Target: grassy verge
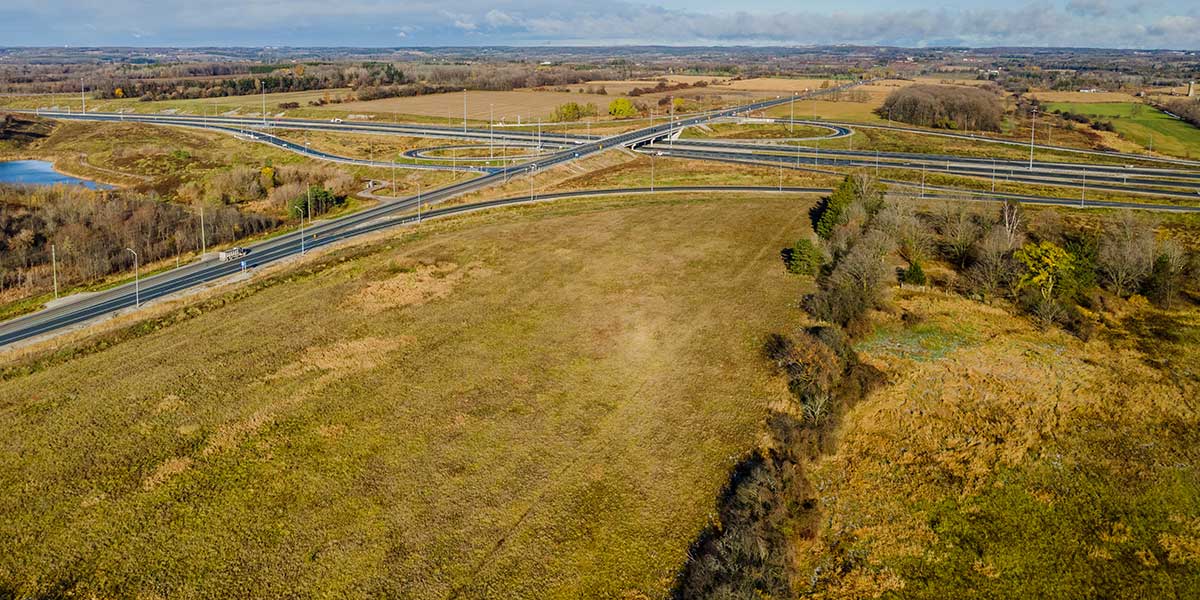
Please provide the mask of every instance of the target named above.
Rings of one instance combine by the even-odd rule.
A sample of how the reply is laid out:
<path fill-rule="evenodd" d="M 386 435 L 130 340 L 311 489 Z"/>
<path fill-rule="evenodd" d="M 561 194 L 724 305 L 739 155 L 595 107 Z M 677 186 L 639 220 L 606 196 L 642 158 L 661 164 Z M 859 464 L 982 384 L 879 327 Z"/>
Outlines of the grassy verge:
<path fill-rule="evenodd" d="M 778 250 L 806 228 L 806 205 L 791 198 L 583 201 L 488 213 L 433 225 L 367 248 L 349 248 L 312 264 L 148 324 L 130 339 L 42 366 L 0 384 L 6 437 L 0 448 L 1 538 L 0 587 L 19 596 L 51 593 L 249 595 L 580 597 L 665 594 L 695 535 L 703 528 L 733 457 L 753 446 L 768 405 L 787 394 L 760 363 L 761 333 L 783 327 L 801 284 L 779 270 Z"/>
<path fill-rule="evenodd" d="M 978 597 L 1074 597 L 1082 588 L 1109 597 L 1192 596 L 1200 589 L 1195 548 L 1200 539 L 1196 395 L 1200 325 L 1194 308 L 1165 312 L 1131 304 L 1123 317 L 1110 322 L 1103 337 L 1086 343 L 1059 331 L 1040 331 L 1004 310 L 937 293 L 904 292 L 897 301 L 907 327 L 891 316 L 859 348 L 866 360 L 888 372 L 891 383 L 847 414 L 835 455 L 811 469 L 815 500 L 827 517 L 818 536 L 801 541 L 800 572 L 822 568 L 823 580 L 813 592 L 824 598 L 892 593 L 914 598 Z"/>

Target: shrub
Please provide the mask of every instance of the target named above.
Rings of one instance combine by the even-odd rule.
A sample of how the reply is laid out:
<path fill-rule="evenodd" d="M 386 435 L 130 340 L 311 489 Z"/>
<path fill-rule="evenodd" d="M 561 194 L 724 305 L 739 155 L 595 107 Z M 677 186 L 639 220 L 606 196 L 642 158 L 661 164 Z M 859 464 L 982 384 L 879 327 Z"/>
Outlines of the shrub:
<path fill-rule="evenodd" d="M 631 100 L 627 98 L 616 98 L 609 104 L 608 111 L 609 115 L 619 118 L 630 118 L 638 115 L 638 111 Z"/>
<path fill-rule="evenodd" d="M 821 250 L 808 238 L 799 240 L 791 247 L 784 251 L 784 259 L 788 272 L 801 275 L 816 275 L 824 261 L 824 256 Z"/>
<path fill-rule="evenodd" d="M 926 285 L 926 276 L 920 262 L 917 261 L 910 264 L 908 268 L 903 270 L 901 274 L 901 282 L 912 285 Z"/>

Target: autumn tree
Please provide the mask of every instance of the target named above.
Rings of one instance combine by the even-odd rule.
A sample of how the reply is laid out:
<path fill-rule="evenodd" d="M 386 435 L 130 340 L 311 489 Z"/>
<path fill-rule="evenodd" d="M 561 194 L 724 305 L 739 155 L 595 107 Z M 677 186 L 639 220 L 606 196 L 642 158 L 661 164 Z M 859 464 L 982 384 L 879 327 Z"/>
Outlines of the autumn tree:
<path fill-rule="evenodd" d="M 1054 298 L 1057 286 L 1064 278 L 1069 277 L 1073 266 L 1070 254 L 1053 242 L 1043 241 L 1037 244 L 1027 243 L 1013 255 L 1026 268 L 1018 283 L 1019 288 L 1036 288 L 1044 301 L 1050 301 Z"/>
<path fill-rule="evenodd" d="M 630 118 L 638 115 L 638 111 L 631 100 L 627 98 L 616 98 L 608 105 L 608 114 L 617 118 Z"/>

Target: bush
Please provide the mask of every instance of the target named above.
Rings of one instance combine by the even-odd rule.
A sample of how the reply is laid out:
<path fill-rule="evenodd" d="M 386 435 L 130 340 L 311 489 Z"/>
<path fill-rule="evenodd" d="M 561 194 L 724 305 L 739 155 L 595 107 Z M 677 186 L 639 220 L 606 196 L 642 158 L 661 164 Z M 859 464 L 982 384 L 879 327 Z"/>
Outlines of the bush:
<path fill-rule="evenodd" d="M 908 268 L 903 270 L 901 274 L 901 281 L 906 284 L 922 286 L 926 284 L 927 279 L 920 262 L 918 261 L 912 263 Z"/>
<path fill-rule="evenodd" d="M 630 118 L 638 115 L 638 111 L 631 100 L 627 98 L 617 98 L 610 103 L 608 109 L 608 114 L 618 118 Z"/>
<path fill-rule="evenodd" d="M 789 273 L 812 276 L 818 273 L 824 260 L 824 256 L 821 250 L 809 239 L 800 239 L 792 247 L 784 250 L 784 259 L 786 267 Z"/>

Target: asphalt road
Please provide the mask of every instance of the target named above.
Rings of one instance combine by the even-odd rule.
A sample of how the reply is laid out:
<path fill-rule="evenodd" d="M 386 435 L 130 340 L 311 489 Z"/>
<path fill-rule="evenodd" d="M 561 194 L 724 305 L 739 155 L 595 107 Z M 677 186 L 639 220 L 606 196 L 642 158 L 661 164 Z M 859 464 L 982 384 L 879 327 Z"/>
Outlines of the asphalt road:
<path fill-rule="evenodd" d="M 753 163 L 784 166 L 837 167 L 890 168 L 986 179 L 1001 182 L 1013 182 L 1135 194 L 1182 198 L 1200 202 L 1200 181 L 1194 174 L 1174 173 L 1169 177 L 1129 176 L 1137 170 L 1091 165 L 1073 165 L 1064 162 L 1054 166 L 1036 164 L 1032 172 L 1026 163 L 1008 162 L 1004 168 L 994 168 L 991 164 L 959 159 L 941 160 L 892 158 L 884 162 L 882 153 L 877 161 L 873 153 L 848 153 L 837 154 L 799 150 L 786 154 L 768 151 L 724 147 L 714 144 L 699 145 L 676 141 L 673 145 L 652 144 L 644 150 L 664 156 L 734 163 Z"/>
<path fill-rule="evenodd" d="M 243 268 L 240 260 L 222 263 L 211 257 L 185 266 L 148 277 L 137 284 L 124 284 L 105 291 L 0 323 L 0 346 L 43 335 L 133 306 L 139 300 L 143 302 L 171 294 L 237 273 Z M 433 204 L 504 181 L 510 173 L 532 172 L 576 159 L 615 146 L 635 147 L 664 137 L 684 127 L 745 113 L 793 100 L 789 98 L 771 99 L 641 129 L 575 145 L 569 148 L 502 171 L 493 170 L 477 178 L 443 187 L 423 194 L 420 200 L 422 204 Z M 249 254 L 244 258 L 248 268 L 266 265 L 315 247 L 403 223 L 390 218 L 417 208 L 418 198 L 409 198 L 380 205 L 296 231 L 247 247 Z M 839 88 L 832 88 L 813 93 L 819 95 Z M 442 210 L 463 212 L 458 206 Z M 225 125 L 200 124 L 209 127 L 229 127 Z M 537 196 L 531 196 L 527 201 L 535 201 Z M 194 118 L 187 126 L 195 126 Z"/>

